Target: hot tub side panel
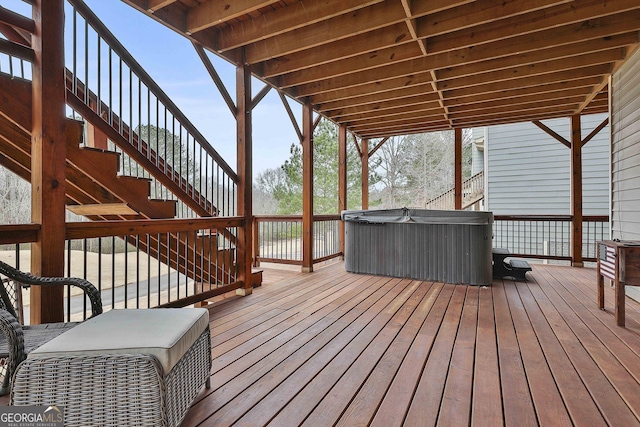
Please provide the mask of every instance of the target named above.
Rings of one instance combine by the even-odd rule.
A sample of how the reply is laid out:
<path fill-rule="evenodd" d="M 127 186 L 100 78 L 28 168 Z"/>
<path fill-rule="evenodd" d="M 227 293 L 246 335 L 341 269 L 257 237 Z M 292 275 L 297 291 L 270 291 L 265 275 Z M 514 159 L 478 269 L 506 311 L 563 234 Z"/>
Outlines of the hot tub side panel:
<path fill-rule="evenodd" d="M 394 223 L 368 223 L 347 221 L 345 228 L 345 269 L 350 272 L 437 281 L 448 283 L 462 283 L 474 285 L 490 285 L 492 280 L 491 259 L 491 248 L 492 224 L 478 225 L 454 224 Z"/>

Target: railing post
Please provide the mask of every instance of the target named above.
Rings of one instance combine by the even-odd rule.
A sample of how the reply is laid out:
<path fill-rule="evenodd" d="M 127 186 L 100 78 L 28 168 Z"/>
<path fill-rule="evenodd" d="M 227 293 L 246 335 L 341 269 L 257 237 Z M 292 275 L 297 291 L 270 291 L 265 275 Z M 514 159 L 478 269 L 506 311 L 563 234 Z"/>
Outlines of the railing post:
<path fill-rule="evenodd" d="M 259 248 L 259 222 L 257 218 L 253 216 L 252 226 L 253 240 L 252 238 L 253 244 L 253 267 L 260 267 L 259 255 L 260 257 Z"/>
<path fill-rule="evenodd" d="M 571 118 L 571 213 L 572 217 L 571 238 L 571 252 L 572 266 L 577 267 L 583 267 L 582 244 L 583 239 L 582 232 L 583 211 L 582 208 L 582 153 L 581 122 L 580 115 L 573 115 Z"/>
<path fill-rule="evenodd" d="M 33 63 L 32 92 L 33 97 L 32 120 L 31 178 L 32 186 L 32 222 L 40 225 L 37 241 L 31 245 L 31 271 L 34 275 L 63 277 L 64 272 L 65 222 L 65 171 L 66 165 L 64 36 L 64 0 L 34 0 L 33 5 L 33 15 L 35 26 L 32 43 L 35 53 L 35 59 Z M 63 287 L 46 287 L 32 286 L 31 291 L 31 304 L 30 319 L 32 324 L 56 322 L 64 320 L 63 300 L 64 291 Z"/>
<path fill-rule="evenodd" d="M 248 295 L 252 293 L 252 224 L 253 219 L 252 206 L 252 124 L 251 101 L 251 71 L 248 65 L 242 64 L 236 68 L 236 80 L 237 112 L 236 116 L 237 128 L 237 163 L 238 185 L 238 215 L 244 217 L 244 225 L 239 228 L 237 245 L 238 255 L 238 275 L 237 280 L 243 282 L 243 287 L 236 290 L 238 295 Z"/>
<path fill-rule="evenodd" d="M 347 209 L 347 130 L 346 125 L 339 125 L 338 144 L 338 155 L 339 159 L 338 168 L 338 185 L 339 187 L 338 192 L 339 196 L 338 205 L 338 214 Z M 345 227 L 344 222 L 340 220 L 339 223 L 339 249 L 342 254 L 342 258 L 344 259 L 345 244 Z"/>
<path fill-rule="evenodd" d="M 454 131 L 454 210 L 461 210 L 463 203 L 462 174 L 462 128 L 455 128 Z"/>
<path fill-rule="evenodd" d="M 313 272 L 313 244 L 314 240 L 313 231 L 313 162 L 313 108 L 310 100 L 306 100 L 303 106 L 303 115 L 302 119 L 303 123 L 302 157 L 303 169 L 303 193 L 302 197 L 303 207 L 302 234 L 302 272 Z"/>

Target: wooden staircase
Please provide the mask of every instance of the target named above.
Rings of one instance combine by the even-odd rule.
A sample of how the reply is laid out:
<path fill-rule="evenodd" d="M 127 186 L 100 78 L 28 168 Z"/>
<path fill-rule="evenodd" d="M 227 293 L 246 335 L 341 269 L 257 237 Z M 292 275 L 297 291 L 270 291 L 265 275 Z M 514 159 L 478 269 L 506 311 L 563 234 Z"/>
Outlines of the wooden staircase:
<path fill-rule="evenodd" d="M 172 200 L 158 200 L 150 199 L 150 180 L 134 177 L 119 175 L 119 153 L 93 148 L 80 146 L 83 139 L 83 123 L 72 119 L 67 119 L 66 127 L 67 141 L 67 164 L 66 168 L 67 204 L 69 210 L 95 220 L 124 219 L 147 219 L 174 218 L 176 202 Z M 14 79 L 0 74 L 0 164 L 27 180 L 31 179 L 31 88 L 30 82 Z"/>
<path fill-rule="evenodd" d="M 156 200 L 149 197 L 151 179 L 119 175 L 120 153 L 91 147 L 82 147 L 84 129 L 83 122 L 68 118 L 66 123 L 67 145 L 66 185 L 67 189 L 67 209 L 94 221 L 110 220 L 165 219 L 175 218 L 176 210 L 176 200 Z M 139 242 L 140 249 L 199 283 L 229 282 L 229 278 L 235 276 L 233 254 L 228 250 L 218 250 L 216 234 L 190 236 L 168 233 L 150 237 L 148 242 Z M 0 164 L 26 180 L 31 180 L 31 82 L 0 74 Z M 217 212 L 216 208 L 183 180 L 176 171 L 171 173 L 178 195 L 185 193 L 182 198 L 199 214 L 205 216 Z M 138 145 L 143 150 L 149 149 L 145 141 L 138 141 L 138 134 L 128 138 L 113 132 L 114 126 L 110 126 L 94 111 L 85 111 L 85 117 L 94 126 L 115 139 L 121 138 L 120 144 L 132 139 L 128 152 Z M 84 86 L 76 81 L 74 94 L 67 90 L 67 97 L 78 106 L 78 95 L 84 96 Z M 145 166 L 168 169 L 163 164 L 163 159 L 158 158 L 156 164 L 151 163 Z M 201 255 L 211 263 L 206 265 L 193 261 Z M 260 273 L 251 278 L 254 285 L 261 285 Z M 124 123 L 120 128 L 129 133 L 129 127 Z M 102 104 L 99 110 L 108 112 L 108 107 Z M 138 159 L 145 164 L 146 157 L 141 155 Z M 135 241 L 136 236 L 128 236 L 129 241 Z M 184 254 L 196 254 L 192 259 Z M 68 75 L 67 86 L 73 78 Z M 225 236 L 232 241 L 235 236 Z"/>

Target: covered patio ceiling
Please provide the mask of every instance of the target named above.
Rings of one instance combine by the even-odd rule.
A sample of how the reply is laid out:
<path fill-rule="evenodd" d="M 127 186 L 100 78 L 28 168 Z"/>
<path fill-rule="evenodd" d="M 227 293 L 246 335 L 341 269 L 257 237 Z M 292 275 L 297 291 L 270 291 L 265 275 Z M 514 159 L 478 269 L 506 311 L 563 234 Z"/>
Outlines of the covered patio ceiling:
<path fill-rule="evenodd" d="M 363 138 L 373 138 L 503 123 L 537 120 L 608 111 L 608 77 L 638 47 L 640 26 L 640 1 L 633 0 L 305 0 L 122 0 L 235 64 L 248 63 L 254 75 L 300 101 L 310 100 L 315 110 Z"/>

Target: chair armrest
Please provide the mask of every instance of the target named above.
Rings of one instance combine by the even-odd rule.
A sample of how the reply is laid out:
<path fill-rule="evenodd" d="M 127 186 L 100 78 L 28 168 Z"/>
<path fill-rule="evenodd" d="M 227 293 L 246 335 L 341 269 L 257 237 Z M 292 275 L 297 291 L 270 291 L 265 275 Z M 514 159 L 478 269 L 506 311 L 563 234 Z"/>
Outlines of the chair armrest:
<path fill-rule="evenodd" d="M 89 297 L 92 309 L 92 317 L 99 315 L 103 312 L 101 297 L 100 292 L 96 289 L 94 285 L 84 279 L 78 278 L 46 277 L 38 277 L 18 270 L 1 261 L 0 262 L 0 273 L 22 284 L 27 285 L 47 286 L 54 285 L 70 285 L 80 288 L 84 291 L 85 295 Z"/>
<path fill-rule="evenodd" d="M 7 360 L 7 364 L 2 384 L 0 384 L 0 396 L 8 393 L 10 380 L 17 367 L 22 361 L 26 359 L 24 337 L 22 326 L 13 315 L 4 309 L 0 309 L 0 332 L 6 337 L 8 354 Z"/>

